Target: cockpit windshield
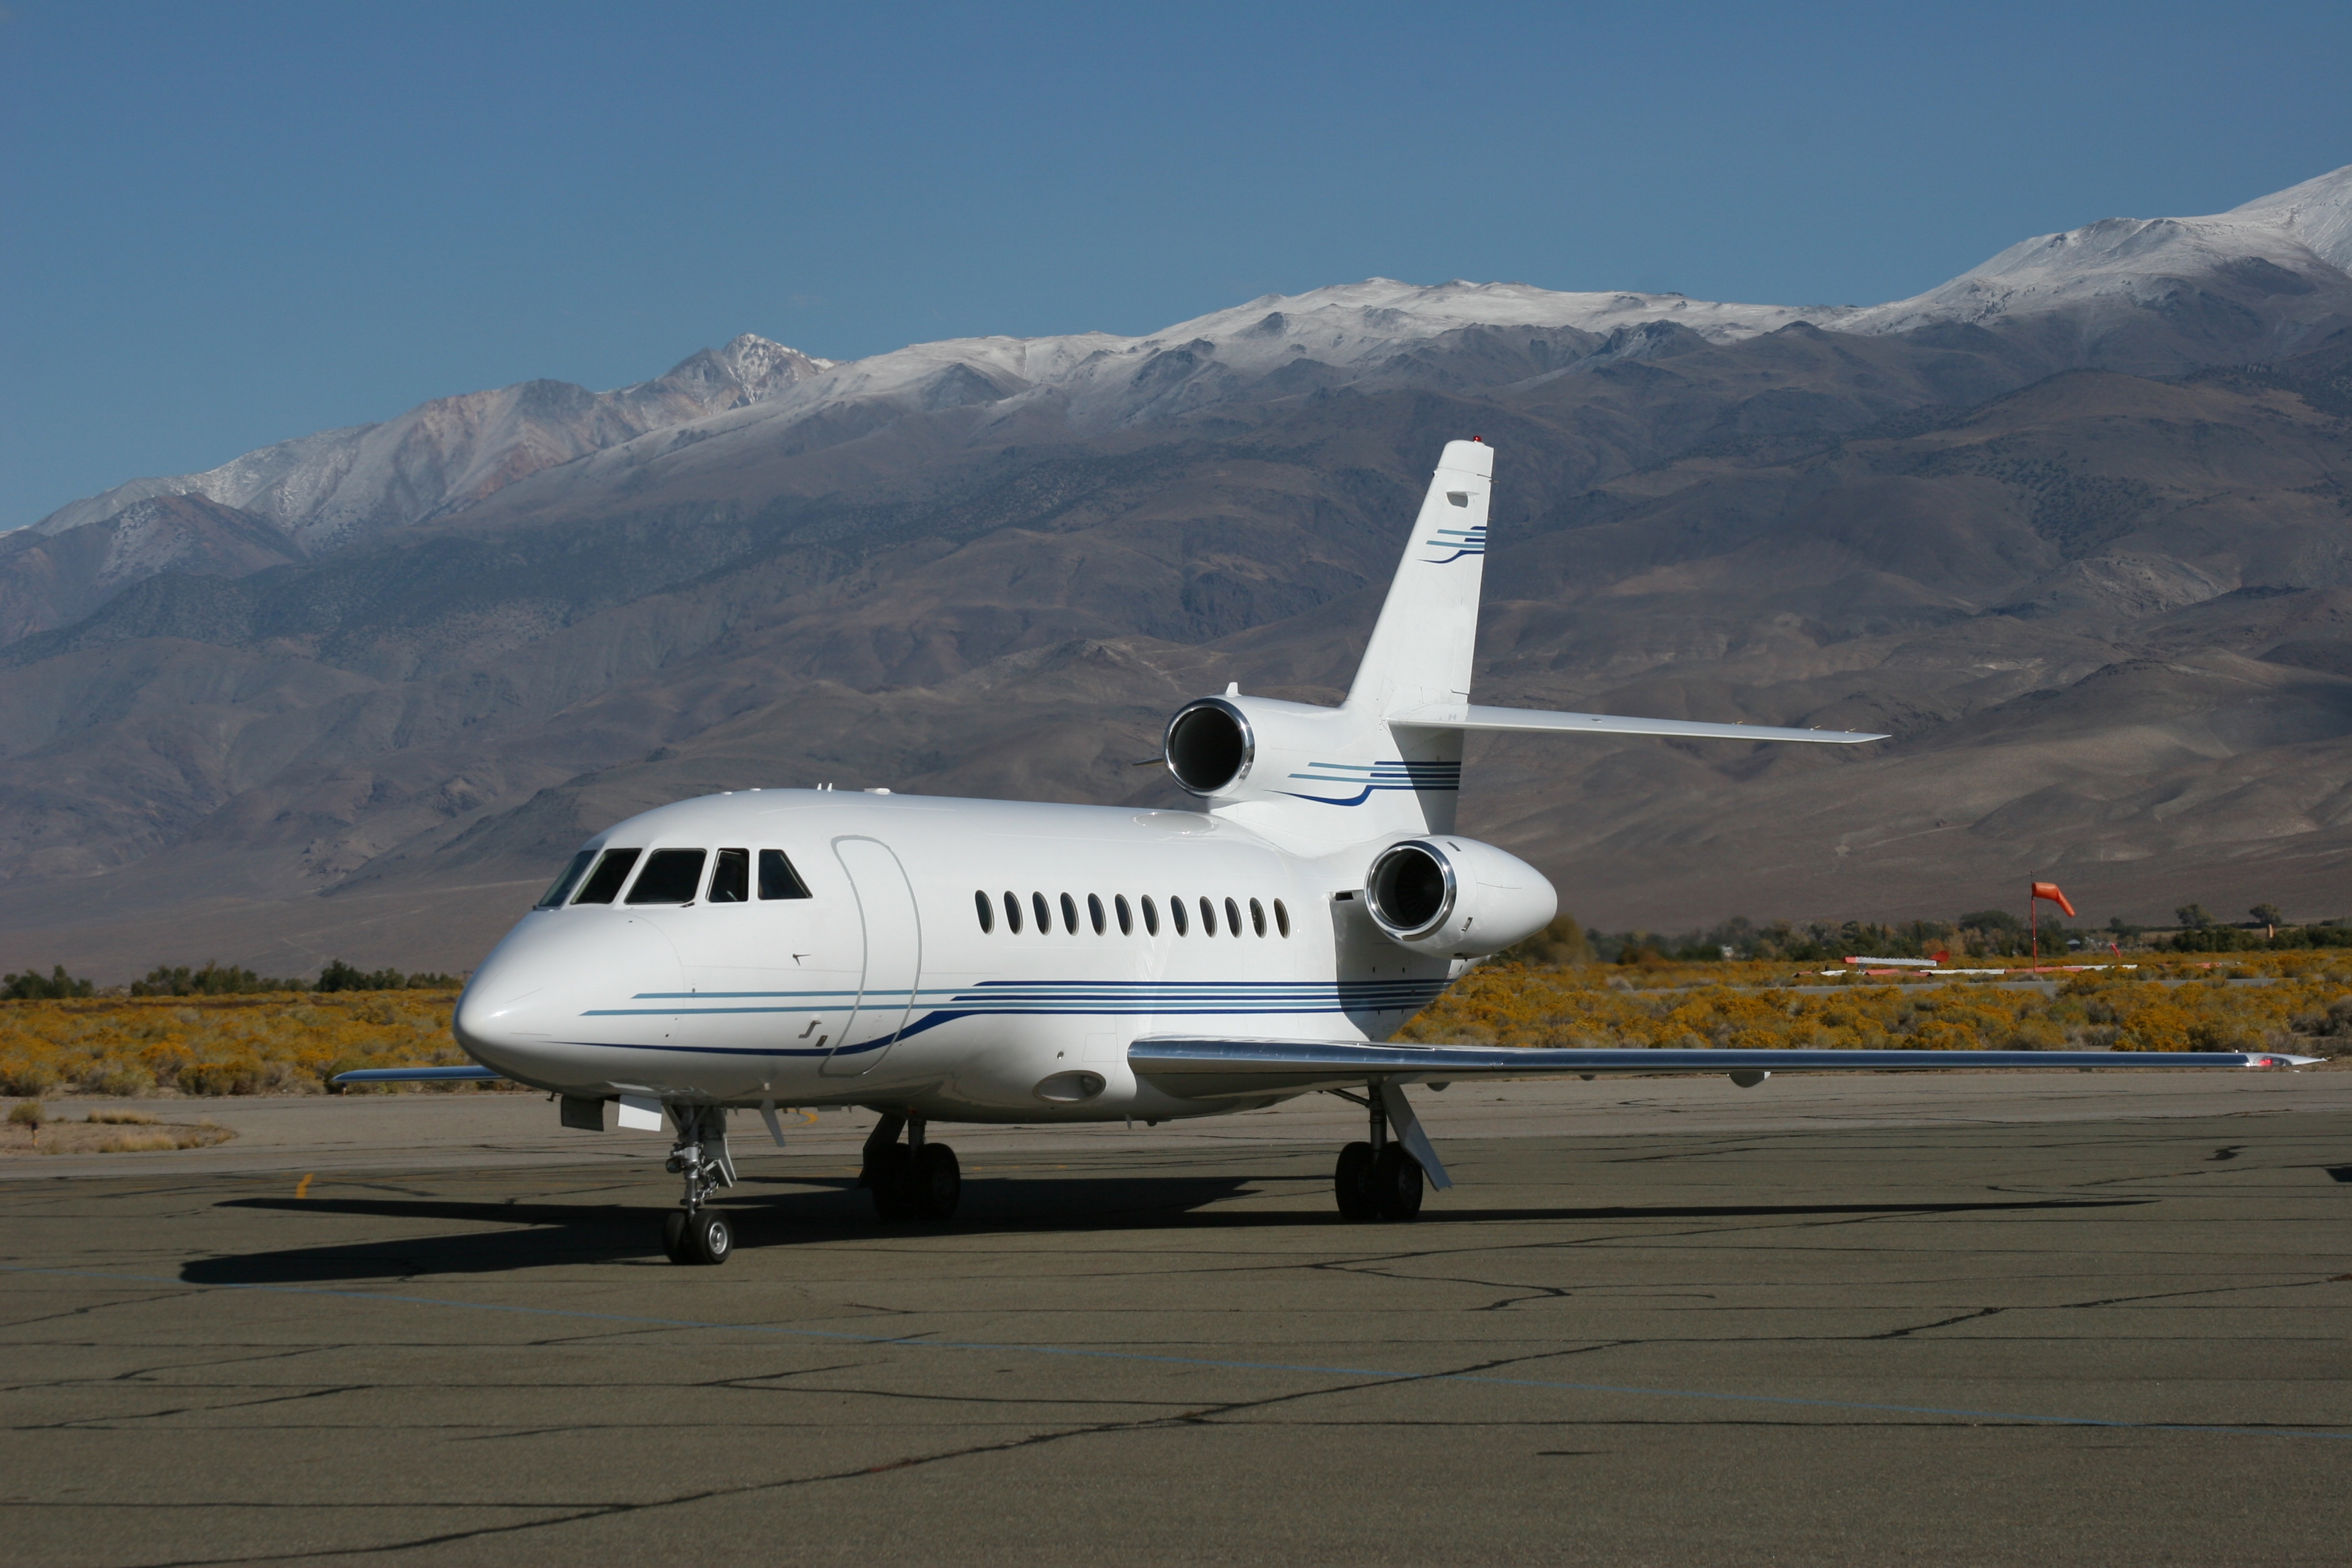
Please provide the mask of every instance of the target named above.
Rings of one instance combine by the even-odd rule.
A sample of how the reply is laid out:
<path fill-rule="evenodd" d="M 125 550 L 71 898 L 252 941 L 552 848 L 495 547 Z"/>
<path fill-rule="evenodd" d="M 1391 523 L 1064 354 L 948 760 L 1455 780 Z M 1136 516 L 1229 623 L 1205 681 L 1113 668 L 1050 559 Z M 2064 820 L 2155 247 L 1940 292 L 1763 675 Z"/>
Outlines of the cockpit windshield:
<path fill-rule="evenodd" d="M 626 900 L 630 905 L 684 904 L 695 900 L 708 855 L 706 850 L 695 849 L 657 849 L 648 858 L 645 868 L 629 890 Z"/>
<path fill-rule="evenodd" d="M 614 901 L 642 852 L 636 848 L 607 849 L 575 900 L 575 904 L 609 904 Z"/>
<path fill-rule="evenodd" d="M 746 848 L 720 848 L 717 853 L 717 859 L 708 895 L 710 903 L 740 903 L 748 900 L 750 894 L 750 857 Z"/>
<path fill-rule="evenodd" d="M 537 906 L 613 904 L 619 899 L 630 905 L 691 904 L 699 893 L 711 904 L 742 904 L 756 897 L 761 900 L 811 899 L 810 889 L 783 851 L 728 847 L 712 852 L 702 848 L 660 848 L 648 853 L 635 847 L 581 852 L 551 888 Z M 705 867 L 712 867 L 707 889 L 703 886 Z"/>
<path fill-rule="evenodd" d="M 550 887 L 535 908 L 551 908 L 561 906 L 570 895 L 596 858 L 596 851 L 583 850 L 578 853 Z"/>
<path fill-rule="evenodd" d="M 759 895 L 761 900 L 805 900 L 811 897 L 810 891 L 785 854 L 782 850 L 761 849 L 759 858 Z"/>

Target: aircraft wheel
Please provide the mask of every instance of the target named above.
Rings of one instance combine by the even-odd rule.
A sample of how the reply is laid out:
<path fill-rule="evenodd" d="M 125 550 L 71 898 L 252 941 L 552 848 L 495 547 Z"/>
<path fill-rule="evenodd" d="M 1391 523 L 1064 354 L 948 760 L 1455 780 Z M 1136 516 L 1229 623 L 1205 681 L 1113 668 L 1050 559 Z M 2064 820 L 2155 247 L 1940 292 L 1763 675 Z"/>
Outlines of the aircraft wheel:
<path fill-rule="evenodd" d="M 673 1209 L 664 1215 L 661 1226 L 663 1251 L 673 1264 L 684 1264 L 690 1261 L 686 1250 L 688 1216 L 683 1210 Z"/>
<path fill-rule="evenodd" d="M 1370 1142 L 1357 1142 L 1346 1145 L 1339 1153 L 1334 1175 L 1335 1194 L 1340 1216 L 1346 1223 L 1364 1223 L 1378 1217 L 1372 1200 L 1370 1184 L 1375 1157 Z"/>
<path fill-rule="evenodd" d="M 904 1144 L 892 1144 L 878 1152 L 866 1173 L 877 1215 L 884 1220 L 898 1220 L 911 1217 L 915 1212 L 911 1202 L 910 1157 Z"/>
<path fill-rule="evenodd" d="M 1424 1175 L 1422 1167 L 1401 1144 L 1391 1143 L 1381 1150 L 1373 1163 L 1368 1186 L 1378 1219 L 1391 1223 L 1414 1220 L 1423 1205 Z"/>
<path fill-rule="evenodd" d="M 943 1221 L 952 1217 L 960 1203 L 961 1182 L 960 1163 L 950 1146 L 926 1142 L 908 1173 L 909 1213 L 918 1217 Z"/>
<path fill-rule="evenodd" d="M 734 1249 L 731 1228 L 724 1217 L 712 1210 L 705 1209 L 691 1216 L 685 1227 L 684 1261 L 699 1265 L 713 1266 L 724 1263 Z"/>

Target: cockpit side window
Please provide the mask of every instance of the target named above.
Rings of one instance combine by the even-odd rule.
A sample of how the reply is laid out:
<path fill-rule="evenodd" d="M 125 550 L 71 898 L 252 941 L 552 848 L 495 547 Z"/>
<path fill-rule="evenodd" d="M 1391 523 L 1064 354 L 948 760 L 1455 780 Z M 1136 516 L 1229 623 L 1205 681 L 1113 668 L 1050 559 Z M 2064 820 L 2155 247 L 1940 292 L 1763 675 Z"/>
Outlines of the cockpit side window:
<path fill-rule="evenodd" d="M 813 896 L 782 850 L 763 849 L 759 852 L 759 896 L 761 900 L 808 899 Z"/>
<path fill-rule="evenodd" d="M 708 898 L 710 903 L 735 903 L 748 901 L 750 893 L 750 854 L 746 848 L 722 848 L 718 851 Z"/>
<path fill-rule="evenodd" d="M 614 901 L 643 851 L 636 848 L 607 849 L 575 900 L 575 904 L 609 904 Z"/>
<path fill-rule="evenodd" d="M 570 895 L 596 858 L 596 851 L 583 849 L 574 857 L 563 872 L 559 875 L 535 907 L 551 908 L 561 906 Z"/>
<path fill-rule="evenodd" d="M 683 904 L 693 901 L 709 853 L 698 849 L 662 849 L 653 852 L 627 894 L 626 902 L 631 905 Z"/>

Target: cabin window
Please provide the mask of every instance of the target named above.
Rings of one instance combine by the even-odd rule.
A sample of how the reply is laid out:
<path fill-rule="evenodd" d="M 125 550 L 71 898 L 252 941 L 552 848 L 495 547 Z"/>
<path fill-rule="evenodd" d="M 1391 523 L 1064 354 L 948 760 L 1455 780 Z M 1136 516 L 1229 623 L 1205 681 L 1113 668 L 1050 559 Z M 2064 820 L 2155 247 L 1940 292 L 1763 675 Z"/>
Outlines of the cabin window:
<path fill-rule="evenodd" d="M 1277 898 L 1273 903 L 1274 914 L 1279 934 L 1286 939 L 1291 935 L 1290 919 L 1284 901 Z"/>
<path fill-rule="evenodd" d="M 1116 895 L 1113 901 L 1116 916 L 1122 935 L 1131 935 L 1134 928 L 1132 912 L 1129 903 L 1124 895 Z"/>
<path fill-rule="evenodd" d="M 1229 897 L 1223 900 L 1223 908 L 1226 919 L 1226 928 L 1229 934 L 1237 937 L 1242 933 L 1242 924 L 1240 911 L 1234 900 Z"/>
<path fill-rule="evenodd" d="M 708 896 L 709 901 L 714 903 L 738 903 L 750 900 L 750 852 L 744 848 L 722 848 L 718 851 Z"/>
<path fill-rule="evenodd" d="M 1031 898 L 1037 928 L 1041 934 L 1049 934 L 1053 927 L 1052 914 L 1045 895 L 1037 891 L 1033 891 Z"/>
<path fill-rule="evenodd" d="M 1181 937 L 1189 935 L 1187 910 L 1182 898 L 1179 896 L 1171 899 L 1170 910 L 1176 933 Z"/>
<path fill-rule="evenodd" d="M 1059 904 L 1066 931 L 1070 934 L 1075 934 L 1078 928 L 1077 908 L 1070 893 L 1065 892 L 1059 895 Z"/>
<path fill-rule="evenodd" d="M 992 902 L 984 890 L 975 890 L 975 905 L 978 922 L 984 934 L 993 932 L 993 913 Z"/>
<path fill-rule="evenodd" d="M 709 854 L 703 849 L 660 849 L 652 853 L 627 894 L 626 902 L 632 905 L 684 904 L 693 901 Z"/>
<path fill-rule="evenodd" d="M 1256 936 L 1263 938 L 1266 931 L 1266 920 L 1265 909 L 1258 900 L 1254 898 L 1249 900 L 1249 909 L 1253 929 Z"/>
<path fill-rule="evenodd" d="M 1019 935 L 1023 929 L 1023 914 L 1020 900 L 1013 891 L 1007 889 L 1001 897 L 1009 933 Z"/>
<path fill-rule="evenodd" d="M 1147 934 L 1156 937 L 1160 930 L 1160 921 L 1156 901 L 1150 896 L 1141 896 L 1140 903 L 1142 916 Z"/>
<path fill-rule="evenodd" d="M 636 848 L 606 850 L 575 900 L 579 904 L 609 904 L 613 902 L 642 853 Z"/>
<path fill-rule="evenodd" d="M 1202 895 L 1198 900 L 1201 924 L 1205 936 L 1214 937 L 1217 933 L 1217 926 L 1215 908 L 1211 899 Z"/>
<path fill-rule="evenodd" d="M 562 905 L 596 858 L 596 851 L 584 850 L 578 853 L 547 890 L 535 908 L 551 908 Z"/>
<path fill-rule="evenodd" d="M 805 900 L 813 896 L 783 852 L 776 849 L 762 849 L 759 856 L 759 896 L 761 900 Z"/>
<path fill-rule="evenodd" d="M 1107 926 L 1105 908 L 1098 895 L 1089 893 L 1087 901 L 1090 923 L 1095 933 L 1098 935 L 1106 934 Z"/>

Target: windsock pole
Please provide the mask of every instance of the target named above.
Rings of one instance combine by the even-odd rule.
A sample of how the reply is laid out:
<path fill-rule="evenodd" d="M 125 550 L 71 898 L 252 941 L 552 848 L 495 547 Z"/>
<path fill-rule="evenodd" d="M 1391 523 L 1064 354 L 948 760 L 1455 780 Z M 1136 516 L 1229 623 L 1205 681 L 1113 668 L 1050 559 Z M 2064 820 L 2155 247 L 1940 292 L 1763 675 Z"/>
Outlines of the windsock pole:
<path fill-rule="evenodd" d="M 2030 883 L 2029 900 L 2029 923 L 2032 945 L 2032 966 L 2035 973 L 2039 972 L 2038 940 L 2038 903 L 2044 900 L 2056 903 L 2071 918 L 2076 916 L 2076 911 L 2056 883 L 2037 880 Z"/>

